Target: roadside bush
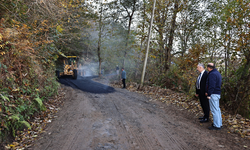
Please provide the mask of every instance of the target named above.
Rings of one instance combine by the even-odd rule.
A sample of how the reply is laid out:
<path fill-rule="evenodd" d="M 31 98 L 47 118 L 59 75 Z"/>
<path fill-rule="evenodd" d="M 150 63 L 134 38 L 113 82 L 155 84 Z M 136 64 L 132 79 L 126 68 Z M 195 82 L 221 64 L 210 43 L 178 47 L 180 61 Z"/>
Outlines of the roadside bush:
<path fill-rule="evenodd" d="M 18 29 L 8 28 L 2 28 L 0 27 L 0 95 L 0 121 L 0 139 L 2 144 L 7 141 L 6 137 L 15 137 L 17 131 L 22 130 L 25 128 L 31 128 L 29 123 L 33 116 L 35 112 L 42 111 L 46 108 L 43 105 L 43 101 L 47 100 L 51 96 L 57 93 L 59 85 L 56 79 L 54 72 L 55 68 L 54 61 L 54 57 L 46 57 L 43 55 L 39 55 L 39 53 L 34 51 L 33 47 L 30 47 L 30 43 L 25 34 L 23 34 L 26 27 L 24 26 Z M 28 30 L 25 32 L 28 34 Z"/>
<path fill-rule="evenodd" d="M 236 114 L 238 113 L 245 117 L 250 118 L 250 70 L 249 71 L 250 65 L 246 63 L 238 67 L 236 70 L 233 70 L 229 73 L 228 77 L 224 77 L 223 82 L 222 90 L 222 94 L 223 106 L 224 104 L 228 111 L 229 110 Z"/>
<path fill-rule="evenodd" d="M 6 1 L 2 1 L 0 7 L 0 142 L 0 150 L 4 144 L 13 138 L 19 130 L 23 130 L 25 128 L 30 128 L 30 122 L 35 114 L 45 110 L 43 103 L 50 97 L 56 94 L 59 86 L 55 76 L 55 66 L 54 62 L 57 58 L 56 52 L 58 51 L 54 43 L 58 38 L 63 29 L 60 26 L 58 21 L 64 16 L 63 9 L 56 0 L 48 1 L 29 1 L 10 0 Z"/>

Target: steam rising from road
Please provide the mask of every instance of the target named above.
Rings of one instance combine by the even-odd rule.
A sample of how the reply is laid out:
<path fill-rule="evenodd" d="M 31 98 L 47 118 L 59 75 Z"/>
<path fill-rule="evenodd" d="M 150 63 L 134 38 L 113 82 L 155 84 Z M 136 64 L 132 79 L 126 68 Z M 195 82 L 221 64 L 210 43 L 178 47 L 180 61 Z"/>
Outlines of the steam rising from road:
<path fill-rule="evenodd" d="M 98 66 L 99 68 L 98 63 L 89 63 L 84 65 L 80 67 L 79 68 L 79 74 L 82 76 L 86 77 L 98 75 Z"/>

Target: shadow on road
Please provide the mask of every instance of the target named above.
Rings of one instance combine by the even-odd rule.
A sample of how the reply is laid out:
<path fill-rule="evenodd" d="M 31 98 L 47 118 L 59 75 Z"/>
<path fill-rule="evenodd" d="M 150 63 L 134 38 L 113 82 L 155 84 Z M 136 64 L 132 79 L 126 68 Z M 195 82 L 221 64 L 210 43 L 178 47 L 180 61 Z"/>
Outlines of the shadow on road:
<path fill-rule="evenodd" d="M 65 85 L 67 86 L 71 86 L 73 88 L 79 89 L 86 92 L 95 93 L 111 93 L 115 91 L 115 89 L 114 88 L 97 82 L 91 80 L 94 78 L 99 77 L 97 76 L 92 76 L 86 77 L 78 76 L 78 78 L 76 80 L 74 79 L 70 76 L 62 76 L 64 77 L 60 77 L 59 80 L 60 83 Z"/>

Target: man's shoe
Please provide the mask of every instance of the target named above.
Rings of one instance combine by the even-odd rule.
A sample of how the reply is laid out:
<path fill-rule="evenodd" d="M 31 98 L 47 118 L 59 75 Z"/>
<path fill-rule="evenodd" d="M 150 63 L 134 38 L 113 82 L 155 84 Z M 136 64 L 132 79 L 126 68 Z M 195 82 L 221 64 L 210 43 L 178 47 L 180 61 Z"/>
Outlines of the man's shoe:
<path fill-rule="evenodd" d="M 200 120 L 204 119 L 204 115 L 203 117 L 199 117 L 199 121 Z"/>
<path fill-rule="evenodd" d="M 209 121 L 209 119 L 205 118 L 204 118 L 200 120 L 200 123 L 204 123 Z"/>
<path fill-rule="evenodd" d="M 212 130 L 221 130 L 221 128 L 216 127 L 212 126 L 207 129 Z"/>
<path fill-rule="evenodd" d="M 219 127 L 222 129 L 223 127 L 224 126 Z M 214 124 L 212 123 L 213 128 L 214 126 Z"/>

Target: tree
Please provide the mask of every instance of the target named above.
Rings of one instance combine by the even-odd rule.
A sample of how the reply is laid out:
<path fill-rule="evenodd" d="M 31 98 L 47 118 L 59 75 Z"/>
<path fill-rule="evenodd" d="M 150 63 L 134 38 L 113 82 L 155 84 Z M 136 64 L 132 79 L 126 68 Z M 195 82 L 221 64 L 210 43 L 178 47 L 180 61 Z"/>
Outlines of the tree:
<path fill-rule="evenodd" d="M 101 49 L 102 35 L 103 21 L 102 23 L 103 19 L 102 21 L 103 15 L 103 4 L 101 1 L 100 5 L 99 18 L 99 22 L 98 26 L 99 26 L 98 30 L 99 28 L 98 33 L 99 31 L 98 38 L 98 44 L 97 51 L 99 62 L 99 78 L 101 75 L 101 65 L 102 61 L 101 54 Z"/>
<path fill-rule="evenodd" d="M 179 50 L 178 50 L 172 55 L 181 54 L 182 57 L 187 51 L 189 47 L 190 48 L 197 43 L 194 42 L 191 42 L 191 39 L 195 37 L 200 36 L 201 31 L 204 30 L 204 22 L 202 19 L 202 18 L 207 19 L 204 17 L 205 11 L 201 9 L 200 10 L 201 1 L 191 0 L 192 1 L 183 0 L 181 7 L 179 19 L 180 20 L 178 23 L 177 28 L 176 35 L 179 39 L 178 43 L 179 42 L 180 43 Z"/>
<path fill-rule="evenodd" d="M 169 7 L 171 3 L 168 1 L 157 1 L 156 6 L 155 20 L 154 25 L 154 30 L 156 30 L 157 34 L 156 33 L 157 38 L 157 42 L 159 45 L 159 54 L 155 56 L 159 56 L 159 65 L 158 65 L 160 69 L 160 73 L 162 73 L 162 68 L 163 64 L 166 60 L 165 61 L 165 56 L 166 54 L 164 53 L 165 45 L 166 45 L 165 41 L 167 38 L 168 28 L 169 26 L 167 22 L 168 20 Z"/>
<path fill-rule="evenodd" d="M 117 10 L 112 12 L 116 13 L 116 15 L 112 15 L 116 17 L 114 21 L 122 23 L 127 30 L 126 40 L 124 54 L 123 63 L 122 61 L 123 66 L 125 66 L 125 62 L 127 55 L 127 54 L 129 50 L 129 41 L 131 30 L 131 24 L 132 26 L 134 16 L 136 11 L 138 11 L 140 7 L 139 0 L 116 0 L 116 1 L 112 3 L 112 8 L 114 8 Z"/>
<path fill-rule="evenodd" d="M 228 48 L 227 46 L 228 52 L 225 53 L 231 52 L 231 60 L 233 59 L 235 62 L 240 64 L 240 66 L 236 68 L 236 77 L 237 82 L 231 82 L 231 90 L 225 86 L 226 91 L 228 95 L 224 95 L 228 98 L 230 97 L 231 102 L 235 113 L 239 112 L 246 116 L 249 116 L 249 105 L 249 98 L 250 92 L 249 94 L 250 72 L 250 65 L 249 38 L 250 40 L 249 31 L 250 31 L 249 26 L 249 21 L 250 23 L 249 16 L 250 12 L 249 7 L 249 2 L 246 0 L 234 0 L 232 1 L 228 1 L 227 5 L 225 5 L 224 10 L 224 16 L 228 25 L 233 28 L 225 35 L 225 41 L 228 41 Z M 235 74 L 233 69 L 230 75 Z M 230 93 L 234 93 L 236 95 L 230 95 Z M 229 78 L 229 84 L 231 79 L 233 78 Z"/>
<path fill-rule="evenodd" d="M 176 28 L 176 22 L 177 14 L 179 11 L 179 0 L 174 0 L 174 7 L 172 17 L 170 28 L 169 38 L 167 44 L 166 49 L 166 53 L 165 51 L 166 55 L 165 64 L 165 69 L 166 71 L 170 68 L 171 64 L 171 54 L 173 46 L 174 37 L 174 33 Z"/>

